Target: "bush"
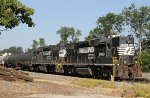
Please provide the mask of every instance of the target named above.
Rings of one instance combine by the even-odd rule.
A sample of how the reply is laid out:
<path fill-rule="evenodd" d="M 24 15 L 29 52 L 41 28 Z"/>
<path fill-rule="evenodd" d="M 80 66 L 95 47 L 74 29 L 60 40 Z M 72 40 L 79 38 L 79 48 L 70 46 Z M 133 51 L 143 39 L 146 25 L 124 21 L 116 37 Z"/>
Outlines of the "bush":
<path fill-rule="evenodd" d="M 142 71 L 146 72 L 150 72 L 150 52 L 145 50 L 143 52 L 142 50 L 141 59 Z"/>
<path fill-rule="evenodd" d="M 145 97 L 145 93 L 142 91 L 136 91 L 135 93 L 135 97 Z"/>
<path fill-rule="evenodd" d="M 150 89 L 150 84 L 145 84 L 139 83 L 134 85 L 133 89 L 135 92 L 135 97 L 139 97 L 150 98 L 150 92 L 149 94 L 150 90 L 149 87 Z"/>

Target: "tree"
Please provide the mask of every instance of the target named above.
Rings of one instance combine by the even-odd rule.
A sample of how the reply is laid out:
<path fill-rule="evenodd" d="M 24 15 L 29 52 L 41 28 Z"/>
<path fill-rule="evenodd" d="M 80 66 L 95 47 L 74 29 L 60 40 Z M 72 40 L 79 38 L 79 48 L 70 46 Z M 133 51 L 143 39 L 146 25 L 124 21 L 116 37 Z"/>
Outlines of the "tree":
<path fill-rule="evenodd" d="M 44 38 L 39 38 L 39 41 L 35 40 L 33 40 L 32 47 L 32 49 L 28 49 L 28 51 L 31 51 L 37 48 L 38 47 L 42 47 L 46 46 Z"/>
<path fill-rule="evenodd" d="M 95 38 L 99 38 L 99 37 L 103 36 L 103 35 L 99 28 L 96 28 L 92 30 L 88 33 L 90 34 L 84 39 L 87 41 L 89 41 Z"/>
<path fill-rule="evenodd" d="M 123 15 L 123 16 L 127 25 L 131 27 L 131 31 L 133 31 L 135 35 L 138 40 L 139 48 L 140 52 L 139 50 L 139 54 L 141 57 L 142 46 L 142 42 L 144 37 L 145 38 L 150 29 L 148 29 L 148 25 L 150 24 L 150 7 L 145 7 L 143 6 L 138 9 L 137 7 L 136 9 L 134 4 L 130 4 L 132 5 L 127 8 L 124 8 L 123 13 L 122 11 Z"/>
<path fill-rule="evenodd" d="M 118 15 L 114 13 L 110 13 L 106 14 L 106 15 L 102 17 L 99 17 L 98 21 L 97 19 L 98 30 L 99 28 L 102 33 L 100 34 L 102 34 L 106 37 L 113 34 L 118 34 L 122 32 L 123 28 L 122 25 L 123 27 L 123 19 L 122 15 Z"/>
<path fill-rule="evenodd" d="M 109 13 L 104 16 L 98 18 L 97 23 L 97 27 L 89 32 L 89 35 L 84 39 L 89 40 L 90 40 L 94 38 L 101 37 L 101 36 L 108 37 L 110 35 L 112 35 L 117 34 L 122 32 L 123 28 L 123 19 L 122 15 L 118 15 L 114 13 Z"/>
<path fill-rule="evenodd" d="M 75 43 L 79 41 L 79 38 L 77 37 L 81 36 L 81 31 L 77 29 L 75 30 L 73 27 L 72 29 L 71 40 L 74 44 Z"/>
<path fill-rule="evenodd" d="M 141 43 L 142 51 L 144 51 L 145 50 L 150 52 L 150 33 L 148 33 L 145 39 L 144 37 Z"/>
<path fill-rule="evenodd" d="M 82 34 L 80 33 L 81 31 L 72 27 L 61 27 L 57 32 L 57 34 L 59 34 L 61 39 L 60 42 L 62 44 L 64 44 L 68 42 L 69 40 L 69 38 L 71 38 L 71 42 L 76 42 L 80 39 L 78 37 Z"/>
<path fill-rule="evenodd" d="M 11 46 L 8 50 L 9 52 L 7 53 L 12 53 L 12 54 L 16 53 L 20 53 L 23 52 L 23 48 L 22 47 L 18 47 L 14 46 L 12 48 Z"/>
<path fill-rule="evenodd" d="M 150 52 L 145 50 L 143 51 L 142 52 L 141 57 L 141 61 L 142 63 L 141 62 L 142 67 L 142 71 L 146 72 L 150 72 Z"/>
<path fill-rule="evenodd" d="M 29 53 L 33 51 L 34 50 L 29 48 L 24 51 L 27 53 Z"/>
<path fill-rule="evenodd" d="M 39 46 L 42 47 L 46 45 L 45 42 L 44 38 L 39 38 Z"/>
<path fill-rule="evenodd" d="M 11 29 L 17 26 L 21 23 L 25 23 L 26 24 L 30 27 L 34 26 L 35 25 L 33 21 L 32 20 L 31 15 L 35 14 L 34 13 L 34 10 L 33 9 L 28 7 L 24 5 L 20 2 L 17 0 L 0 0 L 0 26 L 2 26 L 6 29 Z"/>
<path fill-rule="evenodd" d="M 1 54 L 8 53 L 14 54 L 23 52 L 23 48 L 22 47 L 13 46 L 11 47 L 7 48 L 9 49 L 4 49 L 0 52 L 3 53 Z"/>
<path fill-rule="evenodd" d="M 36 49 L 38 47 L 39 43 L 35 40 L 33 40 L 32 47 L 32 49 Z"/>
<path fill-rule="evenodd" d="M 148 28 L 149 32 L 147 32 L 145 36 L 146 36 L 142 41 L 142 50 L 145 50 L 150 52 L 150 28 L 150 24 L 148 25 L 147 26 L 147 30 Z"/>

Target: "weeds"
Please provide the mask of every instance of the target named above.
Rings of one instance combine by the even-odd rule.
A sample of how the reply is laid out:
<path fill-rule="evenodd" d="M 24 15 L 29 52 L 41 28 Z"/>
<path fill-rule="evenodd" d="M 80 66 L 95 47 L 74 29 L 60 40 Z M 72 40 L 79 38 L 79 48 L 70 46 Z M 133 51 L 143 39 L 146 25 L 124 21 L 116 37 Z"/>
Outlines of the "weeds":
<path fill-rule="evenodd" d="M 136 83 L 134 87 L 133 85 L 133 89 L 135 93 L 135 97 L 141 97 L 150 98 L 150 84 L 144 84 L 138 83 L 137 85 Z"/>
<path fill-rule="evenodd" d="M 118 96 L 120 96 L 122 94 L 121 91 L 125 91 L 126 89 L 127 93 L 130 92 L 134 93 L 134 95 L 133 93 L 134 97 L 139 97 L 150 98 L 150 84 L 137 83 L 131 84 L 123 82 L 115 83 L 117 82 L 106 81 L 102 80 L 88 79 L 79 79 L 77 80 L 72 82 L 73 84 L 78 85 L 84 87 L 90 88 L 94 88 L 98 87 L 108 89 L 113 89 L 112 96 L 114 92 L 115 93 L 118 93 Z M 118 90 L 120 91 L 120 95 L 119 95 Z"/>
<path fill-rule="evenodd" d="M 103 81 L 101 80 L 87 79 L 80 79 L 76 81 L 71 82 L 74 84 L 84 87 L 92 88 L 96 87 L 101 84 L 103 84 Z"/>

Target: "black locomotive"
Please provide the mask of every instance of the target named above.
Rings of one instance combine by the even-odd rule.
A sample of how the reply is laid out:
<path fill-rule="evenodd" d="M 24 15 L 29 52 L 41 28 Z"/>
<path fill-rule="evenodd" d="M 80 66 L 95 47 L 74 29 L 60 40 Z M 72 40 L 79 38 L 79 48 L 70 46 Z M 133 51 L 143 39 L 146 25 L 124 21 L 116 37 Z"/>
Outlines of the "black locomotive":
<path fill-rule="evenodd" d="M 12 55 L 5 58 L 5 65 L 10 67 L 11 66 L 16 66 L 21 68 L 22 69 L 27 69 L 37 71 L 44 71 L 52 73 L 61 73 L 74 75 L 76 74 L 85 75 L 89 75 L 95 77 L 108 77 L 112 79 L 115 78 L 126 78 L 124 79 L 132 78 L 136 78 L 141 77 L 141 72 L 140 65 L 138 60 L 135 56 L 134 42 L 134 38 L 131 36 L 118 36 L 114 35 L 107 38 L 104 37 L 95 39 L 90 41 L 90 42 L 86 41 L 82 41 L 77 43 L 69 43 L 64 45 L 60 44 L 55 45 L 51 45 L 43 47 L 39 47 L 39 48 L 29 53 L 24 53 Z"/>

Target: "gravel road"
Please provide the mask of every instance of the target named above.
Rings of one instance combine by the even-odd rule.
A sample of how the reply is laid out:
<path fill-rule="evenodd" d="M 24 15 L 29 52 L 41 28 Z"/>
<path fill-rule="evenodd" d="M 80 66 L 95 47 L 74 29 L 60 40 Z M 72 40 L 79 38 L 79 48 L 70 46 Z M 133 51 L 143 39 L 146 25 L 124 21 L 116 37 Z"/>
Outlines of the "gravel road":
<path fill-rule="evenodd" d="M 116 97 L 106 96 L 102 95 L 101 91 L 99 91 L 92 89 L 81 87 L 71 84 L 71 81 L 74 81 L 80 78 L 76 77 L 72 77 L 68 76 L 56 75 L 41 73 L 27 72 L 25 73 L 29 73 L 34 79 L 34 82 L 15 81 L 6 81 L 0 80 L 0 98 L 118 98 L 120 97 Z"/>

